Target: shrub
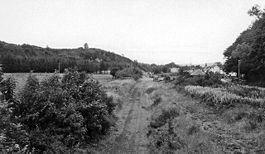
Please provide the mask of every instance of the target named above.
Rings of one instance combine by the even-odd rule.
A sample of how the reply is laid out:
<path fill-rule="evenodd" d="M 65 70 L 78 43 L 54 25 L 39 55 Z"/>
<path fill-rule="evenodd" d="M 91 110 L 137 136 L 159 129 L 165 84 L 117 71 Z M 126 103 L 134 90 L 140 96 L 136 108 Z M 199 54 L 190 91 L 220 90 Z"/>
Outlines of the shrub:
<path fill-rule="evenodd" d="M 154 100 L 153 105 L 153 106 L 157 106 L 162 100 L 162 98 L 160 97 L 158 97 Z"/>
<path fill-rule="evenodd" d="M 115 78 L 116 78 L 116 72 L 120 70 L 117 68 L 112 68 L 110 72 L 111 75 Z"/>
<path fill-rule="evenodd" d="M 151 120 L 150 126 L 153 128 L 157 128 L 162 126 L 171 121 L 176 117 L 179 116 L 179 110 L 177 108 L 173 107 L 172 108 L 164 109 L 162 109 L 162 113 L 155 119 L 152 122 Z"/>
<path fill-rule="evenodd" d="M 148 88 L 145 92 L 148 94 L 152 94 L 151 93 L 156 90 L 156 88 L 152 87 Z"/>
<path fill-rule="evenodd" d="M 15 99 L 14 91 L 15 87 L 15 81 L 11 78 L 4 80 L 2 76 L 3 74 L 0 68 L 0 151 L 3 152 L 5 151 L 10 152 L 15 152 L 19 150 L 18 144 L 24 146 L 28 143 L 28 140 L 26 136 L 27 135 L 25 131 L 23 130 L 21 125 L 17 123 L 15 118 L 12 115 L 11 109 L 12 109 L 13 104 L 18 102 Z"/>
<path fill-rule="evenodd" d="M 175 85 L 179 85 L 184 86 L 188 85 L 203 86 L 212 86 L 217 87 L 218 85 L 222 85 L 221 79 L 222 77 L 223 76 L 217 73 L 208 72 L 204 75 L 190 76 L 190 75 L 186 73 L 182 73 L 178 76 L 174 82 L 175 82 Z"/>
<path fill-rule="evenodd" d="M 128 67 L 130 68 L 126 68 L 122 70 L 117 71 L 115 75 L 116 75 L 117 78 L 122 78 L 131 77 L 135 80 L 137 80 L 141 78 L 142 76 L 142 71 L 140 69 L 133 67 Z"/>
<path fill-rule="evenodd" d="M 200 130 L 199 126 L 195 125 L 192 125 L 192 126 L 188 128 L 187 134 L 190 135 L 192 135 L 198 132 L 199 130 L 200 132 Z"/>
<path fill-rule="evenodd" d="M 53 76 L 43 82 L 39 83 L 36 77 L 31 75 L 29 76 L 25 86 L 19 95 L 19 99 L 9 103 L 12 105 L 9 107 L 11 120 L 15 120 L 16 132 L 22 132 L 20 136 L 25 135 L 23 143 L 18 135 L 14 136 L 5 132 L 6 138 L 13 140 L 13 143 L 18 144 L 20 148 L 26 147 L 27 151 L 30 152 L 40 153 L 45 151 L 49 153 L 64 152 L 69 149 L 73 149 L 78 147 L 83 144 L 95 141 L 102 135 L 106 134 L 113 123 L 111 117 L 115 106 L 112 102 L 112 98 L 107 97 L 106 93 L 102 90 L 98 82 L 90 78 L 86 77 L 85 73 L 80 73 L 74 70 L 68 70 L 62 79 L 56 75 Z"/>

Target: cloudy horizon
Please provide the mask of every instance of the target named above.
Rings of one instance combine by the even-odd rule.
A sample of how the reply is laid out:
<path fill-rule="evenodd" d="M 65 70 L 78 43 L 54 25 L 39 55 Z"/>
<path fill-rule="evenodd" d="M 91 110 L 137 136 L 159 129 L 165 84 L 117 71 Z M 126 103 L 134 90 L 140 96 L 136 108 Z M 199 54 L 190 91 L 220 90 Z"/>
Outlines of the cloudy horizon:
<path fill-rule="evenodd" d="M 246 13 L 255 3 L 264 6 L 261 0 L 224 0 L 220 1 L 216 0 L 169 0 L 165 1 L 159 0 L 137 0 L 133 1 L 125 0 L 60 0 L 56 1 L 48 0 L 29 0 L 25 1 L 13 0 L 6 0 L 1 2 L 0 9 L 0 16 L 1 20 L 0 29 L 0 40 L 10 43 L 20 44 L 24 43 L 44 47 L 48 46 L 52 48 L 75 48 L 83 46 L 84 43 L 88 43 L 89 47 L 98 48 L 116 53 L 137 61 L 147 63 L 165 64 L 172 62 L 179 64 L 197 64 L 214 62 L 219 61 L 223 62 L 223 53 L 226 48 L 232 44 L 242 31 L 246 30 L 255 19 Z"/>

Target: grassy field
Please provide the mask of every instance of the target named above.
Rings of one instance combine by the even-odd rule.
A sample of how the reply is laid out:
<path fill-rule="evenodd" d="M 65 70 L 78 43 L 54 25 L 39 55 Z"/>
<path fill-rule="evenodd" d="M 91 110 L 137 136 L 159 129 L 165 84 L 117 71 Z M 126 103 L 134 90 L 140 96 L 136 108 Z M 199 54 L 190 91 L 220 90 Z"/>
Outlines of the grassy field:
<path fill-rule="evenodd" d="M 146 92 L 153 101 L 153 104 L 147 109 L 152 112 L 150 126 L 150 130 L 148 133 L 150 144 L 158 150 L 164 152 L 185 153 L 264 153 L 265 133 L 264 109 L 251 105 L 242 103 L 238 103 L 232 106 L 217 110 L 211 106 L 207 105 L 204 100 L 193 98 L 184 93 L 176 91 L 175 88 L 165 84 L 161 84 L 155 88 L 155 86 L 148 88 Z"/>
<path fill-rule="evenodd" d="M 154 82 L 149 78 L 143 78 L 137 81 L 131 79 L 117 80 L 113 80 L 111 75 L 99 75 L 97 74 L 92 76 L 99 81 L 108 95 L 113 97 L 114 102 L 117 106 L 114 112 L 116 117 L 116 124 L 108 136 L 95 147 L 93 146 L 88 148 L 90 152 L 113 153 L 128 153 L 132 152 L 139 153 L 154 153 L 158 152 L 163 153 L 264 153 L 265 137 L 265 125 L 264 108 L 251 103 L 252 99 L 263 99 L 265 94 L 264 89 L 238 86 L 224 88 L 190 87 L 188 93 L 183 91 L 177 91 L 173 84 L 161 82 Z M 17 83 L 17 90 L 21 89 L 25 83 L 28 73 L 17 73 L 13 74 L 4 74 L 5 79 L 9 76 L 13 77 Z M 33 73 L 41 81 L 52 75 L 52 73 Z M 225 93 L 240 95 L 239 101 L 230 101 L 230 95 Z M 217 103 L 221 104 L 224 108 L 215 108 L 210 105 L 216 105 Z M 249 103 L 245 103 L 239 102 L 246 99 Z M 230 105 L 225 102 L 237 102 Z"/>

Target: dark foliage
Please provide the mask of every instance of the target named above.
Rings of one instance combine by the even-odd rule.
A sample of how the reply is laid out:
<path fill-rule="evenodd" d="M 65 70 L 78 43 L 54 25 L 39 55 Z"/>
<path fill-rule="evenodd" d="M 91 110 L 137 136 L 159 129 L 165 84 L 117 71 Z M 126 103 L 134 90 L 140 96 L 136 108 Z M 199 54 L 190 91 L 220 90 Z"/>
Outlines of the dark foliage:
<path fill-rule="evenodd" d="M 140 79 L 142 76 L 143 75 L 141 70 L 137 68 L 133 67 L 128 67 L 130 68 L 127 68 L 120 70 L 115 73 L 115 76 L 118 78 L 122 78 L 131 77 L 136 80 Z"/>
<path fill-rule="evenodd" d="M 0 41 L 0 60 L 3 67 L 3 71 L 8 73 L 19 72 L 29 72 L 32 70 L 35 72 L 54 72 L 54 70 L 59 68 L 60 63 L 60 69 L 61 73 L 65 68 L 73 68 L 75 67 L 79 70 L 85 71 L 90 73 L 103 71 L 108 70 L 113 67 L 119 67 L 124 68 L 130 66 L 134 62 L 129 59 L 125 57 L 109 52 L 100 49 L 90 48 L 62 49 L 43 48 L 26 44 L 20 45 L 11 44 Z"/>
<path fill-rule="evenodd" d="M 112 68 L 110 73 L 115 79 L 116 77 L 116 72 L 119 71 L 119 68 Z"/>
<path fill-rule="evenodd" d="M 240 69 L 242 74 L 244 74 L 244 78 L 250 83 L 256 82 L 263 83 L 265 82 L 265 64 L 264 66 L 265 61 L 265 57 L 264 53 L 265 47 L 264 40 L 265 42 L 265 31 L 264 27 L 265 23 L 265 12 L 261 10 L 260 10 L 259 6 L 255 6 L 248 12 L 250 16 L 254 16 L 256 17 L 256 21 L 246 30 L 242 32 L 232 45 L 228 47 L 224 53 L 226 60 L 225 65 L 224 63 L 224 68 L 226 72 L 237 72 L 238 68 L 238 60 L 242 60 L 241 61 Z"/>
<path fill-rule="evenodd" d="M 209 72 L 208 72 L 204 75 L 200 75 L 192 76 L 188 73 L 186 72 L 180 71 L 180 73 L 176 80 L 174 81 L 176 85 L 187 86 L 185 85 L 190 85 L 207 86 L 218 86 L 222 84 L 221 79 L 223 75 L 217 73 Z"/>
<path fill-rule="evenodd" d="M 102 90 L 98 82 L 92 79 L 86 77 L 86 73 L 79 73 L 74 70 L 67 71 L 62 79 L 55 74 L 55 75 L 40 83 L 35 76 L 30 75 L 24 88 L 17 99 L 13 97 L 7 101 L 8 106 L 1 108 L 8 113 L 7 119 L 1 119 L 1 122 L 9 121 L 13 123 L 1 127 L 2 133 L 6 139 L 1 143 L 6 143 L 10 140 L 11 145 L 7 145 L 8 148 L 13 147 L 16 145 L 20 151 L 24 148 L 26 151 L 38 153 L 45 151 L 49 153 L 64 152 L 70 149 L 78 148 L 80 145 L 95 141 L 108 132 L 109 128 L 114 124 L 111 120 L 113 109 L 114 111 L 115 106 L 112 102 L 112 98 L 107 97 L 106 93 Z"/>

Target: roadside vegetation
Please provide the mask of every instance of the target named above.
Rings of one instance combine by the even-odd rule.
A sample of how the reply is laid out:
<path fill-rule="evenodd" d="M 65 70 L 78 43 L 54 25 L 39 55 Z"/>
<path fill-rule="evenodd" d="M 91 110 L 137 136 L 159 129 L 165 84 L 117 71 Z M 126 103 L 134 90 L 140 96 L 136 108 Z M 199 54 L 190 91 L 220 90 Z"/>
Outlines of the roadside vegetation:
<path fill-rule="evenodd" d="M 232 86 L 220 88 L 203 87 L 199 86 L 185 86 L 185 91 L 192 96 L 196 98 L 202 99 L 207 105 L 212 106 L 218 109 L 232 107 L 236 106 L 238 104 L 246 104 L 255 107 L 260 108 L 264 108 L 265 106 L 264 91 L 259 90 L 254 88 L 243 88 L 239 86 Z M 238 89 L 236 88 L 239 87 Z"/>
<path fill-rule="evenodd" d="M 0 143 L 2 152 L 14 152 L 25 153 L 29 152 L 38 153 L 46 152 L 51 153 L 60 153 L 77 151 L 84 146 L 91 143 L 96 142 L 104 135 L 106 135 L 112 125 L 114 125 L 113 112 L 115 105 L 112 100 L 102 89 L 99 83 L 91 78 L 87 77 L 85 73 L 80 73 L 75 70 L 68 70 L 62 78 L 55 74 L 47 79 L 41 82 L 34 76 L 30 74 L 22 91 L 17 96 L 14 94 L 15 82 L 9 78 L 5 80 L 1 76 L 1 110 Z"/>
<path fill-rule="evenodd" d="M 136 67 L 129 67 L 127 68 L 126 68 L 119 70 L 115 68 L 111 71 L 111 73 L 115 79 L 116 78 L 122 79 L 125 78 L 134 78 L 132 79 L 137 80 L 141 78 L 143 74 L 142 72 L 143 71 Z"/>
<path fill-rule="evenodd" d="M 244 31 L 240 35 L 231 46 L 230 46 L 225 50 L 224 55 L 226 59 L 224 66 L 224 70 L 229 73 L 230 72 L 237 72 L 239 66 L 244 79 L 249 83 L 261 86 L 264 86 L 265 78 L 264 73 L 265 75 L 265 68 L 264 61 L 265 63 L 264 55 L 264 51 L 265 47 L 263 42 L 265 38 L 264 34 L 265 30 L 264 28 L 265 20 L 265 10 L 259 6 L 255 4 L 248 12 L 249 15 L 254 17 L 255 21 Z"/>
<path fill-rule="evenodd" d="M 210 72 L 206 72 L 205 75 L 199 75 L 193 76 L 189 74 L 191 73 L 185 72 L 181 69 L 177 76 L 175 80 L 174 81 L 173 80 L 174 84 L 181 86 L 189 85 L 206 86 L 217 86 L 222 85 L 221 79 L 225 76 L 224 75 L 217 73 Z"/>
<path fill-rule="evenodd" d="M 100 142 L 103 136 L 109 133 L 113 125 L 117 122 L 116 133 L 104 142 L 108 144 L 101 150 L 114 153 L 133 151 L 142 148 L 146 151 L 150 149 L 164 153 L 264 153 L 265 149 L 265 88 L 250 85 L 264 86 L 265 80 L 264 34 L 265 12 L 255 5 L 248 13 L 256 18 L 252 25 L 240 35 L 237 39 L 224 53 L 226 60 L 223 66 L 220 62 L 216 65 L 223 70 L 215 72 L 206 66 L 179 66 L 174 63 L 164 65 L 148 64 L 139 63 L 117 55 L 97 49 L 90 49 L 87 45 L 83 48 L 73 49 L 45 49 L 27 45 L 11 45 L 0 41 L 0 56 L 6 50 L 10 53 L 2 57 L 4 70 L 8 72 L 23 72 L 33 69 L 42 72 L 52 72 L 57 66 L 60 60 L 61 69 L 71 66 L 77 66 L 76 70 L 71 69 L 66 71 L 63 77 L 55 74 L 41 81 L 34 74 L 29 75 L 25 84 L 19 91 L 15 93 L 16 85 L 14 79 L 10 78 L 3 79 L 3 74 L 0 70 L 0 148 L 2 152 L 35 153 L 71 153 L 76 152 L 92 144 Z M 83 70 L 89 72 L 103 72 L 107 70 L 114 77 L 102 78 L 104 82 L 104 89 L 96 80 L 84 73 L 76 71 Z M 23 52 L 22 56 L 12 57 L 13 49 Z M 43 50 L 49 56 L 39 55 L 39 50 Z M 57 52 L 64 53 L 63 57 L 67 57 L 64 62 Z M 147 78 L 140 80 L 144 75 L 152 77 L 153 81 Z M 238 72 L 236 76 L 232 77 L 227 74 Z M 29 59 L 21 58 L 31 54 Z M 76 55 L 72 52 L 77 51 L 80 53 Z M 73 60 L 69 55 L 76 56 Z M 173 67 L 176 72 L 170 72 Z"/>
<path fill-rule="evenodd" d="M 164 72 L 159 76 L 155 76 L 152 78 L 162 78 L 163 80 L 153 80 L 159 82 L 166 81 L 162 83 L 169 87 L 151 88 L 147 90 L 147 94 L 153 99 L 153 103 L 149 108 L 152 112 L 149 128 L 147 135 L 150 140 L 150 145 L 160 151 L 166 152 L 187 153 L 264 153 L 265 133 L 265 89 L 261 87 L 264 86 L 264 49 L 263 40 L 265 12 L 258 6 L 254 6 L 248 13 L 256 18 L 252 25 L 240 35 L 237 39 L 224 53 L 226 60 L 223 66 L 219 66 L 227 73 L 223 74 L 214 72 L 207 70 L 207 66 L 183 66 L 179 67 L 178 73 L 174 75 L 172 73 L 163 77 Z M 171 90 L 169 85 L 173 86 Z M 231 75 L 232 74 L 237 74 L 237 76 Z"/>

